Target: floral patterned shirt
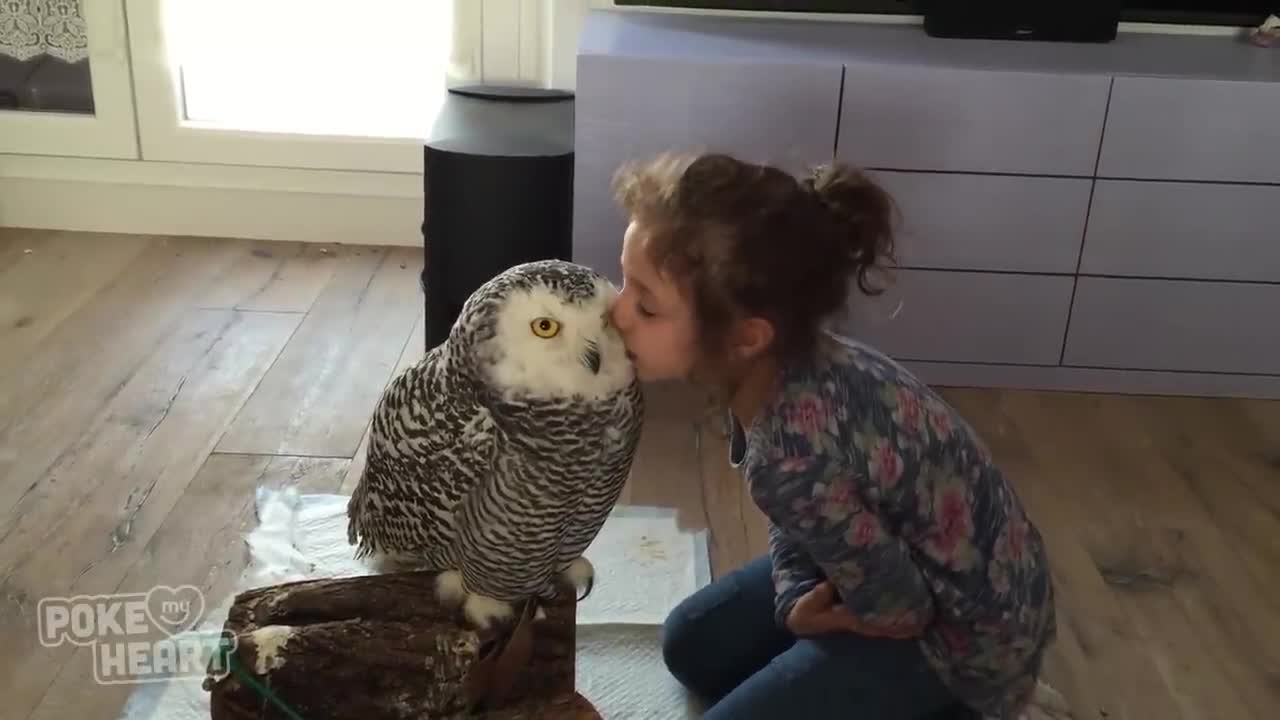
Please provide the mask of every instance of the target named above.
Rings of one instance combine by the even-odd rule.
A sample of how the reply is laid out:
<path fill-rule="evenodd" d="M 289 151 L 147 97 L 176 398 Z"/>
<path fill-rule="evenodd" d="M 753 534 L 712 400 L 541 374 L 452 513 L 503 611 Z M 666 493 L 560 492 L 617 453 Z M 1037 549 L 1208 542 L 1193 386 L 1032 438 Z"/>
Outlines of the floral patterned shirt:
<path fill-rule="evenodd" d="M 796 600 L 825 577 L 837 587 L 842 603 L 864 623 L 876 627 L 928 624 L 919 642 L 925 655 L 957 697 L 990 718 L 1015 718 L 1033 693 L 1045 650 L 1056 634 L 1053 588 L 1042 539 L 978 435 L 944 400 L 895 362 L 875 350 L 845 338 L 826 335 L 814 360 L 785 369 L 777 396 L 747 431 L 732 417 L 731 461 L 742 469 L 754 500 L 770 520 L 770 548 L 776 592 L 776 621 L 782 624 Z"/>

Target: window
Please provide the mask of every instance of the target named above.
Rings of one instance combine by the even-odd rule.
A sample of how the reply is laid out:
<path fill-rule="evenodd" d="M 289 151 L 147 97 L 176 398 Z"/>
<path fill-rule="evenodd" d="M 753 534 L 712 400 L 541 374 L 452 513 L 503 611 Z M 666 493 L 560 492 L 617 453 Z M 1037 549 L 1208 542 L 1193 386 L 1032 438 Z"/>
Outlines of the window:
<path fill-rule="evenodd" d="M 422 143 L 451 82 L 545 83 L 550 66 L 544 32 L 566 35 L 552 19 L 554 9 L 584 5 L 584 0 L 323 0 L 0 0 L 0 153 L 332 170 L 355 170 L 412 174 L 420 171 Z"/>
<path fill-rule="evenodd" d="M 243 130 L 383 137 L 421 137 L 444 94 L 446 68 L 452 47 L 453 7 L 448 0 L 167 0 L 164 17 L 171 64 L 177 71 L 185 121 Z"/>

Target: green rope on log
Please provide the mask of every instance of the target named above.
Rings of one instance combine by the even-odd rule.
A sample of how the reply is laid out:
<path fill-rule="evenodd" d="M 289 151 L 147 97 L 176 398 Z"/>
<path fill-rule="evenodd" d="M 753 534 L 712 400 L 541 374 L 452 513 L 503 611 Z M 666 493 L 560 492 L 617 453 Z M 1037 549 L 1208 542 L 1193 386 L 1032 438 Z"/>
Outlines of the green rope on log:
<path fill-rule="evenodd" d="M 291 720 L 304 720 L 304 718 L 291 708 L 277 695 L 269 688 L 261 683 L 235 660 L 233 642 L 224 634 L 219 641 L 219 656 L 224 667 L 234 674 L 243 682 L 256 691 L 264 698 L 282 711 Z"/>

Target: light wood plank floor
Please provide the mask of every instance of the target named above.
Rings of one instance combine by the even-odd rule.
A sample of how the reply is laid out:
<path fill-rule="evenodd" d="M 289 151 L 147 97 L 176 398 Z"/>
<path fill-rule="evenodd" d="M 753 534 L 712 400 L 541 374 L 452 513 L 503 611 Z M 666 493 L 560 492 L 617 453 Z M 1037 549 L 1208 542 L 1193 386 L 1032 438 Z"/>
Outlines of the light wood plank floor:
<path fill-rule="evenodd" d="M 95 684 L 89 648 L 41 646 L 37 633 L 36 606 L 43 597 L 144 591 L 155 586 L 197 585 L 210 599 L 224 596 L 245 562 L 241 537 L 253 525 L 252 490 L 262 484 L 325 492 L 350 491 L 362 465 L 368 416 L 389 377 L 422 354 L 421 252 L 414 249 L 308 245 L 22 231 L 0 230 L 0 642 L 0 714 L 5 718 L 115 719 L 131 687 Z M 1273 719 L 1280 704 L 1280 403 L 950 389 L 944 393 L 984 433 L 1049 540 L 1060 597 L 1061 639 L 1051 657 L 1047 678 L 1067 696 L 1078 719 Z M 766 549 L 765 525 L 728 464 L 720 418 L 686 387 L 649 387 L 652 412 L 624 502 L 677 508 L 684 527 L 710 529 L 713 568 L 721 574 Z"/>

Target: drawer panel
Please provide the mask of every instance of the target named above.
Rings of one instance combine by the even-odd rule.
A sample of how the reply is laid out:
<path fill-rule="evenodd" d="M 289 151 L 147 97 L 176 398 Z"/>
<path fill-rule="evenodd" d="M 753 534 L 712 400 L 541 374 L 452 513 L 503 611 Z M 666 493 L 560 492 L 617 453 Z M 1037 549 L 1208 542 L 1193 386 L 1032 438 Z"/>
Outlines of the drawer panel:
<path fill-rule="evenodd" d="M 1082 273 L 1180 278 L 1268 281 L 1280 282 L 1280 224 L 1275 213 L 1280 206 L 1280 186 L 1209 184 L 1099 180 L 1095 190 L 1081 266 Z"/>
<path fill-rule="evenodd" d="M 897 242 L 899 264 L 910 267 L 1064 273 L 1075 273 L 1088 212 L 1091 179 L 923 173 L 877 172 L 874 177 L 892 194 L 901 211 L 902 224 Z"/>
<path fill-rule="evenodd" d="M 598 269 L 619 283 L 618 261 L 626 221 L 612 199 L 611 181 L 616 169 L 626 161 L 672 150 L 728 152 L 746 160 L 776 164 L 791 172 L 803 173 L 813 164 L 829 161 L 835 137 L 841 70 L 839 63 L 817 64 L 722 62 L 652 58 L 584 56 L 579 59 L 575 107 L 574 260 Z"/>
<path fill-rule="evenodd" d="M 1151 178 L 1196 181 L 1280 182 L 1280 83 L 1219 81 L 1145 77 L 1116 77 L 1099 165 L 1099 175 L 1117 178 Z"/>
<path fill-rule="evenodd" d="M 878 297 L 869 298 L 858 293 L 851 298 L 849 316 L 841 329 L 901 360 L 1058 365 L 1073 285 L 1073 277 L 916 270 L 899 270 L 893 287 Z"/>
<path fill-rule="evenodd" d="M 900 170 L 935 170 L 969 172 L 1000 172 L 1089 176 L 1093 175 L 1105 114 L 1110 77 L 1007 72 L 899 65 L 856 63 L 847 66 L 843 96 L 838 153 L 841 157 L 864 166 Z"/>
<path fill-rule="evenodd" d="M 1235 373 L 1280 374 L 1280 334 L 1275 317 L 1280 306 L 1280 285 L 1186 281 L 1081 277 L 1076 291 L 1065 355 L 1065 364 L 1091 367 Z"/>

